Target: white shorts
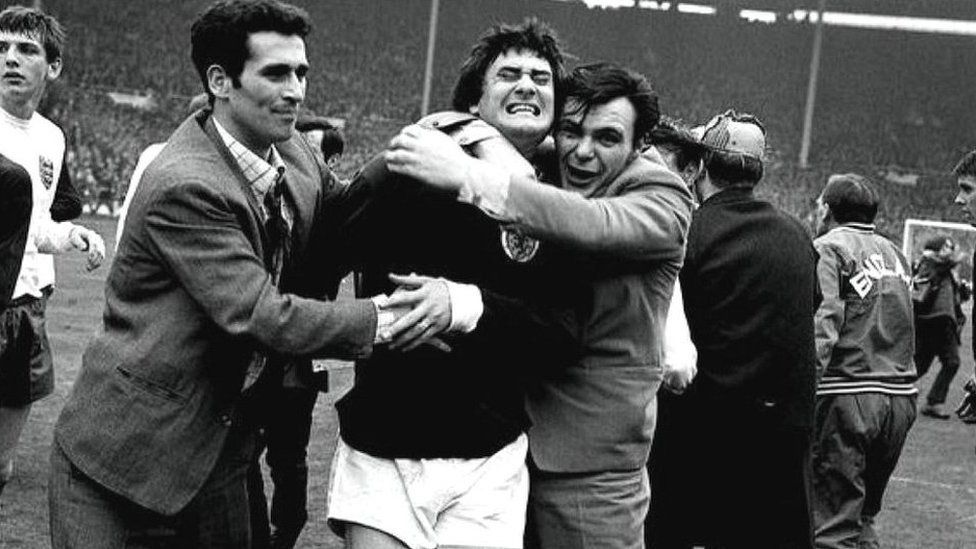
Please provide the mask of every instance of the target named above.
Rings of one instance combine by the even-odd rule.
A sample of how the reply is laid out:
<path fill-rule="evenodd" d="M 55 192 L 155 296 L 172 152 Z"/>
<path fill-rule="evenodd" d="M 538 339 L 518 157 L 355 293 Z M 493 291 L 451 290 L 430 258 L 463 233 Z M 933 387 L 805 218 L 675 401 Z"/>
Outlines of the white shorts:
<path fill-rule="evenodd" d="M 526 465 L 527 437 L 523 435 L 490 457 L 471 459 L 395 459 L 377 458 L 351 448 L 340 439 L 333 459 L 328 501 L 328 522 L 333 531 L 343 537 L 346 523 L 357 523 L 383 532 L 395 537 L 412 549 L 432 549 L 444 545 L 504 547 L 518 549 L 522 548 L 528 492 L 528 473 Z"/>

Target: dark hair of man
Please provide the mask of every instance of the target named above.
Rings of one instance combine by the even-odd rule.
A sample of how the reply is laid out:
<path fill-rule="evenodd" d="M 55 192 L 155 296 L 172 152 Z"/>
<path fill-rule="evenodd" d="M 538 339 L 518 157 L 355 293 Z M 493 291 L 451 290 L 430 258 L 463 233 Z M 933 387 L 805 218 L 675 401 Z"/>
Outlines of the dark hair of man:
<path fill-rule="evenodd" d="M 976 149 L 965 154 L 955 166 L 952 171 L 953 175 L 958 178 L 965 177 L 976 177 Z"/>
<path fill-rule="evenodd" d="M 494 61 L 500 56 L 511 50 L 532 52 L 548 62 L 553 72 L 553 82 L 556 101 L 556 114 L 561 110 L 562 86 L 566 71 L 561 46 L 555 33 L 548 25 L 532 16 L 518 25 L 495 24 L 477 42 L 460 68 L 460 72 L 452 93 L 452 108 L 457 111 L 468 112 L 470 107 L 477 104 L 482 97 L 485 73 Z"/>
<path fill-rule="evenodd" d="M 191 58 L 212 103 L 213 99 L 208 86 L 207 69 L 213 65 L 220 65 L 231 79 L 233 86 L 238 87 L 245 62 L 250 56 L 247 41 L 250 34 L 268 31 L 290 36 L 297 35 L 304 40 L 311 31 L 311 22 L 305 10 L 277 0 L 222 0 L 214 3 L 201 13 L 191 26 Z"/>
<path fill-rule="evenodd" d="M 836 174 L 830 176 L 820 198 L 829 207 L 832 218 L 839 223 L 872 223 L 877 215 L 880 201 L 878 193 L 873 184 L 865 177 L 852 173 Z"/>
<path fill-rule="evenodd" d="M 690 130 L 678 122 L 663 116 L 659 122 L 647 135 L 647 144 L 670 152 L 674 157 L 675 163 L 678 170 L 685 170 L 690 164 L 699 162 L 704 154 L 704 147 L 699 140 L 694 137 Z"/>
<path fill-rule="evenodd" d="M 704 167 L 714 184 L 720 188 L 740 187 L 745 188 L 752 188 L 761 180 L 764 174 L 764 167 L 761 159 L 751 155 L 734 151 L 706 148 L 703 158 Z"/>
<path fill-rule="evenodd" d="M 65 32 L 62 26 L 55 18 L 36 9 L 17 5 L 6 8 L 0 13 L 0 31 L 26 35 L 40 42 L 44 48 L 46 60 L 50 63 L 61 59 L 65 40 Z"/>
<path fill-rule="evenodd" d="M 634 123 L 632 147 L 638 148 L 649 133 L 658 123 L 660 116 L 657 94 L 643 75 L 613 63 L 601 62 L 576 67 L 567 79 L 565 90 L 565 99 L 567 103 L 571 100 L 578 106 L 573 114 L 581 114 L 584 118 L 592 107 L 606 104 L 618 98 L 624 97 L 629 100 L 635 110 L 636 116 Z"/>
<path fill-rule="evenodd" d="M 329 122 L 327 118 L 320 116 L 304 116 L 299 118 L 296 124 L 296 130 L 303 133 L 317 130 L 323 132 L 321 143 L 321 150 L 325 159 L 329 159 L 331 156 L 344 154 L 344 139 L 339 129 Z"/>

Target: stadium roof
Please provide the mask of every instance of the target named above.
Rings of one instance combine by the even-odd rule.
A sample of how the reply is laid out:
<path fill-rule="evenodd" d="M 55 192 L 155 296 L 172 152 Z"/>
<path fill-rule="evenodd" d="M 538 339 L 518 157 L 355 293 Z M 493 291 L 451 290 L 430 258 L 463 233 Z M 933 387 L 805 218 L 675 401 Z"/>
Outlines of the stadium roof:
<path fill-rule="evenodd" d="M 976 20 L 976 1 L 972 0 L 826 0 L 826 9 L 830 11 L 877 14 L 881 15 Z M 705 0 L 700 3 L 723 6 L 784 12 L 800 9 L 815 10 L 819 5 L 819 0 Z"/>
<path fill-rule="evenodd" d="M 976 0 L 826 0 L 826 10 L 834 12 L 861 13 L 900 17 L 912 17 L 976 21 Z M 633 0 L 639 4 L 646 4 L 652 1 L 670 4 L 682 3 L 707 5 L 720 9 L 751 9 L 775 12 L 784 14 L 797 10 L 817 10 L 820 0 Z M 592 5 L 614 5 L 618 7 L 635 4 L 627 0 L 576 0 Z"/>

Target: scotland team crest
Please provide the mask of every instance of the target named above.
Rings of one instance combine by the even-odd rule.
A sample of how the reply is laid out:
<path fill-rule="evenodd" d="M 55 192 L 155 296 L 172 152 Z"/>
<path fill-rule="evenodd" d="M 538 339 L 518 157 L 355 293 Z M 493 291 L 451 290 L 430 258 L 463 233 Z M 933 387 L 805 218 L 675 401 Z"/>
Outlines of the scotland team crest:
<path fill-rule="evenodd" d="M 501 227 L 501 240 L 502 246 L 507 256 L 511 259 L 517 262 L 522 263 L 528 262 L 534 258 L 538 250 L 540 243 L 537 239 L 531 237 L 524 234 L 518 229 L 514 227 Z"/>
<path fill-rule="evenodd" d="M 52 160 L 42 156 L 39 159 L 39 170 L 41 181 L 45 189 L 50 189 L 54 182 L 54 165 Z"/>

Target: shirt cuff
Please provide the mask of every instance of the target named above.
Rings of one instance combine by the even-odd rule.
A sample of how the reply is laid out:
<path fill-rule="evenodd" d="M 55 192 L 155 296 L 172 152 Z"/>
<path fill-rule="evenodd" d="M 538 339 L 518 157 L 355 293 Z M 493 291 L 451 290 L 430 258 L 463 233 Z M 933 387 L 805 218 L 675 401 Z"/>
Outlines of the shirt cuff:
<path fill-rule="evenodd" d="M 449 293 L 451 308 L 451 320 L 449 331 L 455 333 L 468 333 L 474 330 L 484 311 L 484 307 L 480 290 L 476 285 L 456 283 L 445 279 L 441 279 L 446 283 Z"/>
<path fill-rule="evenodd" d="M 370 298 L 375 310 L 377 320 L 376 325 L 376 329 L 373 340 L 374 344 L 387 343 L 392 339 L 389 330 L 395 322 L 397 318 L 396 314 L 391 311 L 386 311 L 381 308 L 387 300 L 387 296 L 381 294 Z"/>
<path fill-rule="evenodd" d="M 43 218 L 37 227 L 37 231 L 34 235 L 34 241 L 39 252 L 50 254 L 58 254 L 72 249 L 71 236 L 72 231 L 81 227 L 70 222 L 55 222 L 49 218 Z"/>
<path fill-rule="evenodd" d="M 458 201 L 476 206 L 490 216 L 499 220 L 508 221 L 505 206 L 509 194 L 510 176 L 507 171 L 483 161 L 474 161 L 469 169 L 468 176 L 461 186 L 458 196 Z"/>

